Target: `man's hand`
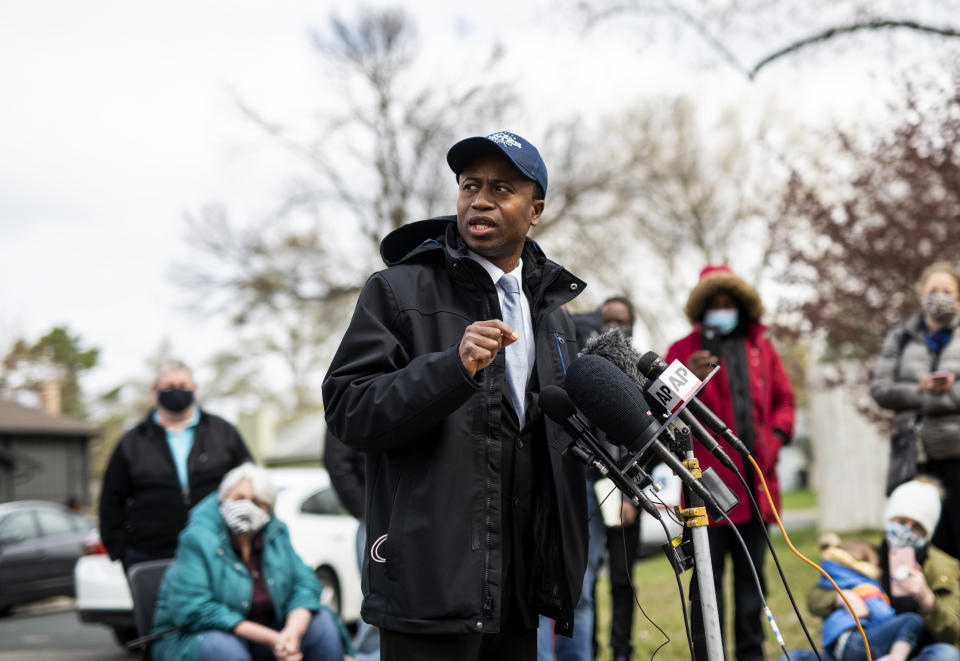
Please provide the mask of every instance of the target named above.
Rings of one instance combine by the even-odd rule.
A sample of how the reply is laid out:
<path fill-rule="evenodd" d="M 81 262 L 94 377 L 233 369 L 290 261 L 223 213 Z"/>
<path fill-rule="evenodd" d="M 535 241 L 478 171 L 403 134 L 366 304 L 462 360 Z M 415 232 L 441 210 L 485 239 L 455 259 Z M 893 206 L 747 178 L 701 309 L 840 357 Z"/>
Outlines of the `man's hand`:
<path fill-rule="evenodd" d="M 459 356 L 468 374 L 472 377 L 479 371 L 492 363 L 501 349 L 517 340 L 519 336 L 517 332 L 500 320 L 495 320 L 480 321 L 470 324 L 465 330 L 459 346 Z"/>
<path fill-rule="evenodd" d="M 696 377 L 702 381 L 709 374 L 712 369 L 711 364 L 718 364 L 720 359 L 706 350 L 701 350 L 692 354 L 688 361 L 687 367 L 693 372 Z"/>
<path fill-rule="evenodd" d="M 849 588 L 841 591 L 849 602 L 855 615 L 860 619 L 869 617 L 870 611 L 864 600 L 855 592 Z M 845 604 L 838 594 L 835 601 L 835 606 L 842 608 L 846 608 Z"/>
<path fill-rule="evenodd" d="M 637 508 L 632 502 L 624 501 L 621 503 L 620 518 L 623 526 L 629 526 L 635 522 L 637 518 Z"/>

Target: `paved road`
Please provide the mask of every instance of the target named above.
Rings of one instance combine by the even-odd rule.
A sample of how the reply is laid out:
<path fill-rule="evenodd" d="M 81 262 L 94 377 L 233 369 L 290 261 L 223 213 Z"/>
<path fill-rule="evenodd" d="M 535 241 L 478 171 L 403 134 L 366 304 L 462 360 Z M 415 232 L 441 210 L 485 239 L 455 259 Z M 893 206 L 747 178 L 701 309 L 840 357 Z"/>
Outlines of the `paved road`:
<path fill-rule="evenodd" d="M 111 631 L 107 627 L 81 623 L 74 612 L 72 599 L 58 599 L 15 610 L 12 616 L 0 618 L 0 661 L 132 661 L 138 659 L 138 655 L 128 653 L 115 642 Z"/>

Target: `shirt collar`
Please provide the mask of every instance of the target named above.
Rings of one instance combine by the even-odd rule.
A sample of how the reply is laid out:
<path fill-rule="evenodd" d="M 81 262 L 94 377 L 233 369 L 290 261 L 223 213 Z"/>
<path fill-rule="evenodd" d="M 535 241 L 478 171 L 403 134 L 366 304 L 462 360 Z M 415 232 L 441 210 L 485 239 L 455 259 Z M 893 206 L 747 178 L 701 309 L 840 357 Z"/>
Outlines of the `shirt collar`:
<path fill-rule="evenodd" d="M 472 250 L 468 249 L 467 254 L 469 257 L 481 265 L 490 277 L 494 284 L 497 284 L 505 272 L 490 261 Z M 517 267 L 509 273 L 515 277 L 522 287 L 522 277 L 523 261 L 520 257 Z"/>
<path fill-rule="evenodd" d="M 185 426 L 184 429 L 195 427 L 198 423 L 200 418 L 200 407 L 194 402 L 194 414 Z M 158 426 L 163 427 L 159 418 L 159 410 L 155 407 L 152 418 Z"/>

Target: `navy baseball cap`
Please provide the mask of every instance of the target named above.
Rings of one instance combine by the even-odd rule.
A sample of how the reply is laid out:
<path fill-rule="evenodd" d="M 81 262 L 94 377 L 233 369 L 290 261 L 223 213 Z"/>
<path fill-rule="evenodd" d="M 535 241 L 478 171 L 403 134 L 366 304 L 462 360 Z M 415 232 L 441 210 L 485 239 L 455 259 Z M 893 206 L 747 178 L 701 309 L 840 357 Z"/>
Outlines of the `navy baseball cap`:
<path fill-rule="evenodd" d="M 455 174 L 459 175 L 476 157 L 492 153 L 502 153 L 518 168 L 523 175 L 540 185 L 545 196 L 547 189 L 547 169 L 536 147 L 515 133 L 504 131 L 499 131 L 484 137 L 480 136 L 468 138 L 460 141 L 451 147 L 447 154 L 447 162 Z"/>

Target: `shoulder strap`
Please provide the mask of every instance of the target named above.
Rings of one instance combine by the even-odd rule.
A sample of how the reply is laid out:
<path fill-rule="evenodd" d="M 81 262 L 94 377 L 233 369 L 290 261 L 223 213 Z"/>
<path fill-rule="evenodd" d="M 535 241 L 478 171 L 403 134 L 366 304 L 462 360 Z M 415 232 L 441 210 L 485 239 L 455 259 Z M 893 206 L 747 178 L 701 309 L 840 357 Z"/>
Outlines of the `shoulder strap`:
<path fill-rule="evenodd" d="M 900 329 L 900 335 L 898 341 L 898 346 L 896 358 L 895 368 L 893 372 L 894 380 L 900 377 L 900 370 L 903 352 L 907 343 L 910 341 L 910 335 L 904 325 Z"/>

